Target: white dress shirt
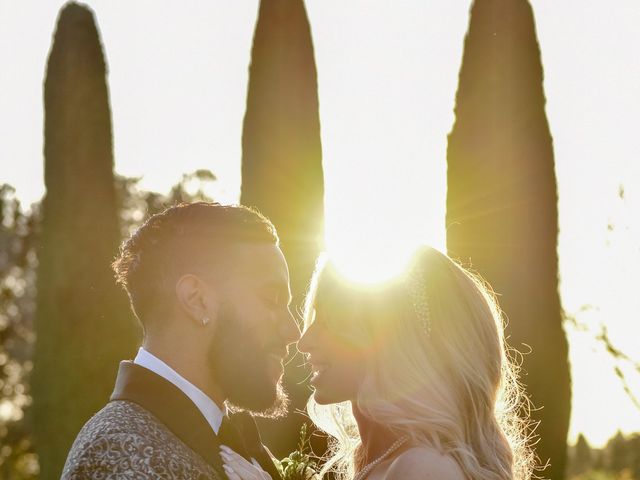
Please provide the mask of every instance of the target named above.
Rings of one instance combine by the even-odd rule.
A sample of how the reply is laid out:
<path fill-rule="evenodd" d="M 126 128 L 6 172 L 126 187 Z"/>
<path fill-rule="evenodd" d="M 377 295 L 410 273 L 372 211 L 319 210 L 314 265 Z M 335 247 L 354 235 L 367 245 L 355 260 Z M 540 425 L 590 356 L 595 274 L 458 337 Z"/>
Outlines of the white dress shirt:
<path fill-rule="evenodd" d="M 179 374 L 164 362 L 140 346 L 134 363 L 148 369 L 162 377 L 177 387 L 196 405 L 211 427 L 217 436 L 223 418 L 226 414 L 226 408 L 222 409 L 202 391 Z"/>

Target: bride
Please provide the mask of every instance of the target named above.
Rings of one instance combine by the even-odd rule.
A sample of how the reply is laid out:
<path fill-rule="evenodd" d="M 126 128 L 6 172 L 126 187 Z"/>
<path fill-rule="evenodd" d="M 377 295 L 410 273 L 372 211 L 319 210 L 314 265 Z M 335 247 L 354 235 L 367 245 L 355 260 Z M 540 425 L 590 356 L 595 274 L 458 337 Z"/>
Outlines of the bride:
<path fill-rule="evenodd" d="M 339 479 L 351 480 L 439 479 L 444 480 L 529 480 L 534 459 L 527 439 L 526 400 L 517 381 L 516 369 L 504 339 L 502 317 L 493 294 L 481 280 L 435 249 L 424 247 L 415 254 L 407 271 L 390 282 L 377 286 L 354 285 L 342 278 L 331 262 L 321 262 L 313 277 L 305 311 L 305 330 L 297 348 L 306 354 L 313 372 L 311 382 L 314 392 L 308 404 L 308 413 L 317 426 L 332 438 L 329 457 L 320 473 L 334 472 Z M 241 459 L 227 456 L 230 480 L 249 480 L 268 477 Z"/>

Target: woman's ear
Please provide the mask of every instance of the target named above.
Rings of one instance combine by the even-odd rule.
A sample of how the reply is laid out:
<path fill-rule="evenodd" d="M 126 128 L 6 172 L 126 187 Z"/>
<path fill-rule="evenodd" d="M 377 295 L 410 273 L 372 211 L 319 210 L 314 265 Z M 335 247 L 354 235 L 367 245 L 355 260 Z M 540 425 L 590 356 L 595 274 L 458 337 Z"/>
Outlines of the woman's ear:
<path fill-rule="evenodd" d="M 181 311 L 189 317 L 193 321 L 199 325 L 204 326 L 214 323 L 217 315 L 218 307 L 218 299 L 214 290 L 209 285 L 196 275 L 190 274 L 185 274 L 176 281 L 175 290 L 178 305 Z"/>

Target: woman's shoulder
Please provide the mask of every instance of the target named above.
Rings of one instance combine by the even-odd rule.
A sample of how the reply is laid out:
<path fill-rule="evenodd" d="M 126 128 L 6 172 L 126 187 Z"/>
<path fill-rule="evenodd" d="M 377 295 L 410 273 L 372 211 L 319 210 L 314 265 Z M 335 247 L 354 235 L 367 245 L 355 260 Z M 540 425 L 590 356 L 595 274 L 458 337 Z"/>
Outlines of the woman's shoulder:
<path fill-rule="evenodd" d="M 450 456 L 444 455 L 432 448 L 421 446 L 417 446 L 408 449 L 403 452 L 394 459 L 389 466 L 383 480 L 427 480 L 431 479 L 450 480 L 466 480 L 464 473 L 456 461 Z"/>

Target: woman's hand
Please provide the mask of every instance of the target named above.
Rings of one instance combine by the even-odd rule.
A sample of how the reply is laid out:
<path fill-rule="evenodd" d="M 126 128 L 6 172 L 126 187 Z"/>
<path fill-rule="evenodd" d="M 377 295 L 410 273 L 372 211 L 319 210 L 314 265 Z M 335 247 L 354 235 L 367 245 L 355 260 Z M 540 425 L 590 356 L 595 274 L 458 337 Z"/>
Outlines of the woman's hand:
<path fill-rule="evenodd" d="M 261 468 L 255 460 L 251 463 L 228 447 L 224 445 L 220 445 L 220 455 L 224 462 L 223 467 L 226 474 L 230 480 L 272 480 L 271 476 Z"/>

